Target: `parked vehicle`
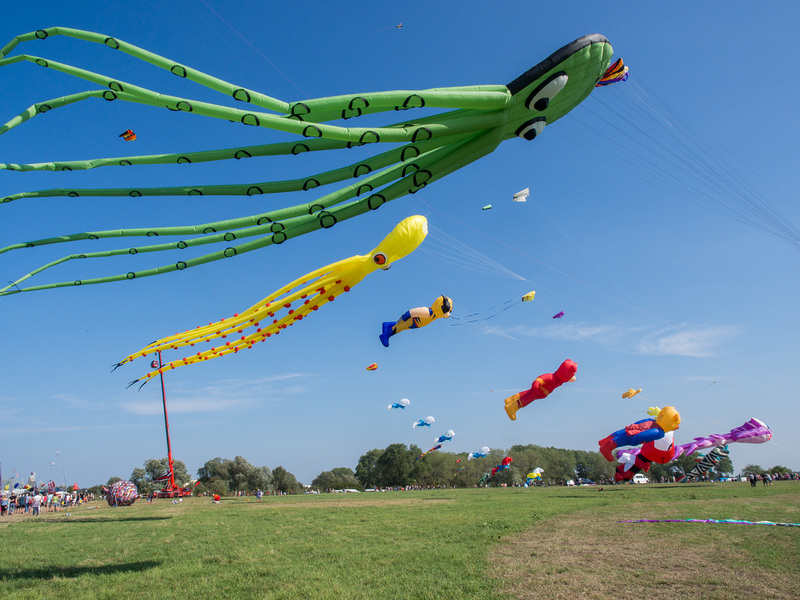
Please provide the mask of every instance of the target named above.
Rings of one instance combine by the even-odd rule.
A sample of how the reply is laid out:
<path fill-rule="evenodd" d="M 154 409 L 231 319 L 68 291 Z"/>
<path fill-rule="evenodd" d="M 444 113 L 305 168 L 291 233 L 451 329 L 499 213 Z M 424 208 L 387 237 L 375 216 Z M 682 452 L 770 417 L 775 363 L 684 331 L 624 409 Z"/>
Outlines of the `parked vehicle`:
<path fill-rule="evenodd" d="M 645 483 L 649 483 L 650 480 L 644 475 L 640 473 L 638 473 L 633 476 L 632 481 L 634 484 Z"/>

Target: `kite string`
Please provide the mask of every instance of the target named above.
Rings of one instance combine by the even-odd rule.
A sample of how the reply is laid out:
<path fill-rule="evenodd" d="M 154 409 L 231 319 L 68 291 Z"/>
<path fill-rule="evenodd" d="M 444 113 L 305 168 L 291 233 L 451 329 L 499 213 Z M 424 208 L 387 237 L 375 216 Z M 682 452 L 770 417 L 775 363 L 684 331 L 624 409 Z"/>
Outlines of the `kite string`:
<path fill-rule="evenodd" d="M 280 69 L 268 58 L 253 44 L 230 23 L 204 0 L 198 0 L 238 36 L 254 51 L 274 69 L 298 90 L 306 99 L 311 99 L 311 97 L 285 73 Z"/>
<path fill-rule="evenodd" d="M 615 296 L 584 281 L 516 248 L 446 214 L 439 211 L 432 206 L 418 193 L 416 197 L 432 211 L 480 235 L 529 259 L 584 286 L 657 322 L 663 324 L 671 330 L 678 330 L 679 327 Z M 771 387 L 762 380 L 757 380 L 753 377 L 711 361 L 708 357 L 700 357 L 705 361 L 717 367 L 730 372 L 762 388 L 787 397 L 792 397 L 784 391 Z M 776 380 L 781 378 L 777 375 L 773 374 L 758 366 L 734 355 L 722 348 L 712 344 L 711 347 L 728 357 L 736 360 L 753 369 L 758 370 Z M 625 322 L 608 315 L 603 315 L 618 323 L 631 326 Z M 511 339 L 519 340 L 509 335 Z"/>

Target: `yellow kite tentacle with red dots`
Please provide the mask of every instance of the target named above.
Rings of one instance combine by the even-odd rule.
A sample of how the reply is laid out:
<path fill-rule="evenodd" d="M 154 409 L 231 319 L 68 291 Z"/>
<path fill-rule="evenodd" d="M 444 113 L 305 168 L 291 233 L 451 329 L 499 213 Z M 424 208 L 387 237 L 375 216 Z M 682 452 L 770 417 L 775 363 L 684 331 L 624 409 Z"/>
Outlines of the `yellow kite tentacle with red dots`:
<path fill-rule="evenodd" d="M 427 235 L 427 219 L 416 214 L 403 220 L 369 254 L 353 256 L 318 269 L 282 287 L 243 312 L 232 317 L 159 339 L 139 351 L 128 356 L 114 367 L 118 367 L 139 357 L 219 339 L 230 338 L 222 344 L 167 363 L 134 381 L 130 385 L 142 381 L 142 385 L 160 373 L 184 366 L 251 348 L 255 344 L 279 333 L 335 298 L 343 292 L 347 292 L 367 275 L 378 269 L 388 270 L 392 263 L 414 251 Z"/>

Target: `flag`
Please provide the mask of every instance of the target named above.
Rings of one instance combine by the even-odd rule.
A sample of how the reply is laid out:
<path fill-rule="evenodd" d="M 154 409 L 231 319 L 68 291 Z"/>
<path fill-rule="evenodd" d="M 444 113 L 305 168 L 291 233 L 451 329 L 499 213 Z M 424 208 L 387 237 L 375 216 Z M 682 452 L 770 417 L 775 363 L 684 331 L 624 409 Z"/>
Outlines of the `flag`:
<path fill-rule="evenodd" d="M 153 480 L 154 482 L 167 481 L 171 479 L 172 475 L 172 471 L 167 471 L 167 472 Z"/>

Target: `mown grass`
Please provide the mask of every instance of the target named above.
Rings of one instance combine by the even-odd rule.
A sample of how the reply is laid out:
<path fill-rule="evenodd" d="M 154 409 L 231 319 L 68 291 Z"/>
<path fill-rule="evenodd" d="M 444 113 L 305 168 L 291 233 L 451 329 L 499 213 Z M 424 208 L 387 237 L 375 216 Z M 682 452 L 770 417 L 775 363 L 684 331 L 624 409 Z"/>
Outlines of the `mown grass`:
<path fill-rule="evenodd" d="M 800 598 L 800 528 L 732 525 L 668 524 L 620 524 L 621 518 L 723 518 L 800 522 L 800 482 L 779 482 L 768 488 L 752 489 L 744 482 L 719 484 L 620 486 L 597 488 L 476 489 L 268 497 L 261 503 L 237 497 L 214 505 L 208 499 L 163 500 L 114 509 L 98 503 L 52 514 L 0 520 L 0 583 L 8 598 L 116 598 L 120 597 L 197 598 L 388 598 L 597 598 L 704 597 L 741 598 L 727 582 L 732 577 L 759 583 L 759 598 Z M 665 571 L 665 566 L 686 567 L 677 579 Z M 795 596 L 781 595 L 792 588 Z"/>

